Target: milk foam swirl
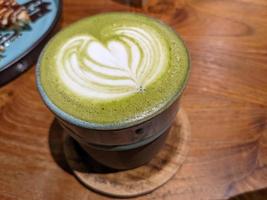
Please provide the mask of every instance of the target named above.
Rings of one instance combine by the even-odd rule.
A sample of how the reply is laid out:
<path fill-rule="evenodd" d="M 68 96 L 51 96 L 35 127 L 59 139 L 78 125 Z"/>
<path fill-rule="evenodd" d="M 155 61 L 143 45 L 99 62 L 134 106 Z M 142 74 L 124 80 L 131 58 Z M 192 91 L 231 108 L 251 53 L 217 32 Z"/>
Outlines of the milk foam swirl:
<path fill-rule="evenodd" d="M 158 33 L 150 28 L 143 28 L 130 26 L 128 27 L 121 27 L 113 28 L 109 34 L 108 41 L 103 42 L 90 35 L 81 35 L 70 38 L 63 46 L 56 57 L 57 59 L 57 69 L 60 77 L 67 87 L 79 95 L 99 99 L 108 99 L 121 97 L 145 90 L 147 86 L 157 79 L 164 69 L 168 61 L 168 55 L 167 46 Z"/>

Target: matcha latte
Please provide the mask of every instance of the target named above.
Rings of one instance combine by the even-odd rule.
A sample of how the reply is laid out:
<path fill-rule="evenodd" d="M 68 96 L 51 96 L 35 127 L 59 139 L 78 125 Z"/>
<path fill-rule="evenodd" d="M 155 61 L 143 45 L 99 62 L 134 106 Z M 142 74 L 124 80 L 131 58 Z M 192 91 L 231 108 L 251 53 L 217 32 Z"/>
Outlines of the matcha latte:
<path fill-rule="evenodd" d="M 151 118 L 162 111 L 174 101 L 182 90 L 188 75 L 189 67 L 189 60 L 187 51 L 183 43 L 173 30 L 166 25 L 154 19 L 142 15 L 125 13 L 106 13 L 84 19 L 66 28 L 55 36 L 47 45 L 40 58 L 37 71 L 41 89 L 45 94 L 47 99 L 57 110 L 61 110 L 66 115 L 82 121 L 97 125 L 126 127 Z"/>

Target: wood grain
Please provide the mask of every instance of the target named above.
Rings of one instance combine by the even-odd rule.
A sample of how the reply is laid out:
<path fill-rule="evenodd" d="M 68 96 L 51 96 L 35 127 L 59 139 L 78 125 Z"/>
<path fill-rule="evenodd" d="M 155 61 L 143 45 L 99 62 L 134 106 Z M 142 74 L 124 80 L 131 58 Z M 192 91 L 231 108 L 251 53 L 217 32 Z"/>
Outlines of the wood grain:
<path fill-rule="evenodd" d="M 267 1 L 261 0 L 150 0 L 143 9 L 129 6 L 110 0 L 87 1 L 83 0 L 64 0 L 63 27 L 81 18 L 102 12 L 113 11 L 131 11 L 142 12 L 159 18 L 168 23 L 181 34 L 189 48 L 192 60 L 192 71 L 189 83 L 181 103 L 187 112 L 191 122 L 192 134 L 189 154 L 185 163 L 177 175 L 163 187 L 150 194 L 136 199 L 183 199 L 223 199 L 243 192 L 261 189 L 267 186 L 267 132 L 266 128 L 267 120 L 267 39 Z M 108 198 L 89 191 L 83 186 L 70 174 L 64 159 L 60 142 L 59 127 L 54 121 L 54 116 L 45 108 L 35 88 L 34 68 L 0 89 L 0 199 L 6 200 L 21 199 L 25 200 L 36 199 L 54 200 L 63 199 L 95 199 L 100 200 Z"/>

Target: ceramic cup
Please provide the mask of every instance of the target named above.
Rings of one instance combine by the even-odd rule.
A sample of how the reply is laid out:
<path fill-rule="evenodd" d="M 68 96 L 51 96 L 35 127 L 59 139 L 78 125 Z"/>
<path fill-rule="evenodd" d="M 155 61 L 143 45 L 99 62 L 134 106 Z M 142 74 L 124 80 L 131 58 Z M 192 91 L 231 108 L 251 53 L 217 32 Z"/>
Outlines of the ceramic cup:
<path fill-rule="evenodd" d="M 42 98 L 47 107 L 53 112 L 61 125 L 70 136 L 77 141 L 82 148 L 94 159 L 100 163 L 111 168 L 118 169 L 129 169 L 137 167 L 147 163 L 154 157 L 162 147 L 179 108 L 179 100 L 187 81 L 184 82 L 183 88 L 174 95 L 169 103 L 152 116 L 149 118 L 145 118 L 135 122 L 127 123 L 121 123 L 117 125 L 109 126 L 83 121 L 72 116 L 57 107 L 49 98 L 46 94 L 42 86 L 40 79 L 40 65 L 37 63 L 36 74 L 36 79 L 37 87 Z M 188 69 L 187 76 L 188 78 L 189 71 Z"/>

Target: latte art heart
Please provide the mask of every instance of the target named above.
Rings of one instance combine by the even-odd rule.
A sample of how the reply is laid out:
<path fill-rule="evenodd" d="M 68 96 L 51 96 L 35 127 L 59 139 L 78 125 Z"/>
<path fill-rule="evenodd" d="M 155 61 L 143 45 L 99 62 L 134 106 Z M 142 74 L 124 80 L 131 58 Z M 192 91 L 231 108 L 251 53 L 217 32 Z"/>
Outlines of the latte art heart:
<path fill-rule="evenodd" d="M 105 99 L 117 98 L 127 96 L 144 90 L 163 73 L 168 61 L 168 56 L 167 45 L 164 41 L 159 39 L 160 37 L 157 32 L 153 31 L 146 32 L 146 28 L 132 27 L 120 27 L 112 29 L 111 34 L 109 32 L 109 38 L 104 42 L 90 35 L 81 35 L 72 37 L 66 42 L 57 55 L 57 69 L 61 79 L 68 88 L 79 95 L 92 98 Z"/>

